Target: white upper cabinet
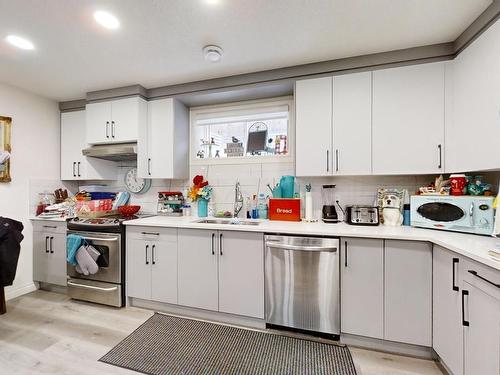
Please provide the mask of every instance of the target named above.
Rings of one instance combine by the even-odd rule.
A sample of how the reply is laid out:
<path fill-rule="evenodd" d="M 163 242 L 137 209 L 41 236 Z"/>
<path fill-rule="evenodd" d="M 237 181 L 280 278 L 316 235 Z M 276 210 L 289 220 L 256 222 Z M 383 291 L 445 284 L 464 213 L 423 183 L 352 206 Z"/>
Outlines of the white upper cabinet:
<path fill-rule="evenodd" d="M 389 175 L 398 174 L 423 174 L 442 173 L 444 169 L 444 63 L 434 63 L 373 71 L 373 117 L 372 122 L 373 130 L 373 174 Z"/>
<path fill-rule="evenodd" d="M 82 150 L 88 146 L 85 140 L 86 110 L 76 111 L 61 113 L 61 180 L 109 180 L 116 179 L 117 173 L 116 164 L 110 161 L 87 157 L 83 156 Z"/>
<path fill-rule="evenodd" d="M 451 90 L 452 101 L 451 121 L 447 121 L 446 168 L 447 172 L 461 172 L 494 169 L 500 169 L 500 154 L 498 150 L 498 142 L 500 135 L 500 21 L 499 20 L 463 51 L 458 56 L 449 66 L 450 70 Z"/>
<path fill-rule="evenodd" d="M 123 99 L 87 104 L 86 133 L 87 143 L 94 144 L 136 142 L 138 138 L 138 134 L 140 126 L 145 126 L 147 119 L 147 104 L 145 100 L 139 97 L 132 97 Z"/>
<path fill-rule="evenodd" d="M 139 127 L 138 148 L 138 176 L 144 178 L 183 179 L 188 177 L 189 147 L 189 115 L 188 110 L 180 101 L 170 98 L 148 102 L 147 126 Z"/>
<path fill-rule="evenodd" d="M 332 88 L 333 81 L 332 77 L 319 78 L 297 81 L 295 87 L 295 107 L 296 137 L 296 176 L 326 176 L 332 174 L 332 106 L 333 102 L 332 97 L 333 93 Z"/>
<path fill-rule="evenodd" d="M 333 82 L 333 127 L 334 161 L 333 174 L 338 175 L 371 175 L 372 141 L 371 107 L 372 101 L 372 72 L 367 72 L 335 76 Z"/>

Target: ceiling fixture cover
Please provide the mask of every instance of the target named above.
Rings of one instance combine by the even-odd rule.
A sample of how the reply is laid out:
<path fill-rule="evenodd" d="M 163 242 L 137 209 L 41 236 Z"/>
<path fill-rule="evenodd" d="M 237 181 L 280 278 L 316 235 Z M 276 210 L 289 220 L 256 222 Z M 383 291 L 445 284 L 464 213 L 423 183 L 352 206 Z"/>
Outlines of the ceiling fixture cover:
<path fill-rule="evenodd" d="M 6 37 L 6 41 L 10 44 L 18 48 L 25 50 L 33 50 L 34 46 L 32 42 L 24 38 L 14 35 L 9 35 Z"/>
<path fill-rule="evenodd" d="M 204 56 L 206 61 L 213 62 L 217 62 L 221 60 L 223 51 L 219 46 L 213 45 L 208 45 L 203 48 L 203 50 Z"/>
<path fill-rule="evenodd" d="M 98 11 L 94 12 L 94 20 L 102 26 L 108 29 L 115 29 L 119 28 L 120 24 L 119 20 L 112 14 L 108 12 L 104 11 Z"/>

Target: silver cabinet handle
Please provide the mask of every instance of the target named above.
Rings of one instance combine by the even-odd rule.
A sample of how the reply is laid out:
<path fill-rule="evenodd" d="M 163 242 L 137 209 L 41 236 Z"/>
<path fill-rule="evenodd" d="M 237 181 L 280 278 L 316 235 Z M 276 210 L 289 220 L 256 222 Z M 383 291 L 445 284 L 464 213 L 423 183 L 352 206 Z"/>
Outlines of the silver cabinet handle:
<path fill-rule="evenodd" d="M 49 253 L 49 246 L 48 242 L 49 240 L 49 236 L 46 236 L 45 239 L 45 246 L 46 244 L 45 251 L 47 253 Z"/>
<path fill-rule="evenodd" d="M 51 236 L 50 239 L 49 244 L 50 242 L 50 253 L 52 254 L 54 253 L 53 246 L 53 241 L 54 237 Z"/>
<path fill-rule="evenodd" d="M 99 241 L 114 242 L 118 241 L 118 239 L 117 237 L 111 238 L 106 238 L 94 237 L 90 237 L 82 236 L 81 238 L 86 240 L 93 241 Z"/>
<path fill-rule="evenodd" d="M 76 166 L 76 162 L 73 162 L 73 176 L 76 177 L 76 172 L 75 168 Z"/>
<path fill-rule="evenodd" d="M 336 149 L 336 172 L 340 171 L 339 170 L 339 157 L 340 153 L 338 149 Z"/>
<path fill-rule="evenodd" d="M 442 146 L 440 143 L 438 146 L 439 156 L 439 160 L 438 169 L 442 169 Z"/>
<path fill-rule="evenodd" d="M 155 249 L 156 245 L 152 245 L 152 264 L 154 265 L 156 264 L 155 259 Z"/>
<path fill-rule="evenodd" d="M 149 265 L 148 254 L 149 245 L 146 245 L 145 250 L 145 264 L 148 265 Z"/>
<path fill-rule="evenodd" d="M 151 158 L 148 158 L 148 175 L 151 175 Z"/>
<path fill-rule="evenodd" d="M 276 248 L 287 250 L 306 251 L 310 251 L 331 252 L 335 252 L 337 251 L 337 247 L 332 247 L 324 246 L 326 247 L 318 246 L 304 246 L 292 245 L 284 244 L 276 242 L 267 241 L 266 244 L 267 247 Z"/>
<path fill-rule="evenodd" d="M 77 162 L 77 173 L 78 177 L 81 177 L 80 170 L 80 166 L 81 162 Z"/>
<path fill-rule="evenodd" d="M 219 252 L 222 257 L 223 253 L 223 243 L 222 245 L 223 239 L 223 235 L 224 234 L 220 233 L 219 240 Z"/>
<path fill-rule="evenodd" d="M 73 282 L 72 280 L 68 280 L 67 283 L 68 285 L 84 289 L 97 290 L 97 291 L 110 292 L 115 291 L 119 288 L 117 286 L 106 288 L 99 287 L 88 285 L 81 284 Z"/>
<path fill-rule="evenodd" d="M 109 138 L 109 121 L 106 121 L 105 131 L 106 133 L 106 138 Z"/>
<path fill-rule="evenodd" d="M 327 167 L 326 169 L 328 173 L 329 171 L 329 150 L 326 150 L 326 167 Z"/>
<path fill-rule="evenodd" d="M 111 123 L 111 134 L 112 138 L 115 138 L 115 123 L 113 120 Z"/>

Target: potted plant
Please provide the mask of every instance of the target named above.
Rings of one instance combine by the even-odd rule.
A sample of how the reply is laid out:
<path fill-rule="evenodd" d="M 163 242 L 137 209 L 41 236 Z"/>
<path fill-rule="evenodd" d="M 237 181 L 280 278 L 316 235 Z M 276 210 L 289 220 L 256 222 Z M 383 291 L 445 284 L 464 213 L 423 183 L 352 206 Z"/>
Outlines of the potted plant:
<path fill-rule="evenodd" d="M 208 181 L 205 181 L 203 176 L 197 174 L 193 179 L 193 186 L 189 189 L 188 195 L 192 202 L 198 201 L 198 217 L 208 217 L 208 202 L 211 198 L 213 189 L 209 185 Z"/>

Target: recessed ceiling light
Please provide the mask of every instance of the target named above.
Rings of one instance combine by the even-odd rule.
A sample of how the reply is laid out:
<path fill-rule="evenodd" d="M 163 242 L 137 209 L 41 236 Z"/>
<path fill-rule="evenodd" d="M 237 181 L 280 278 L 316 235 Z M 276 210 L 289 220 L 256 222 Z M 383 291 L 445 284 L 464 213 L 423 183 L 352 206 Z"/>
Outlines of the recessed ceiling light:
<path fill-rule="evenodd" d="M 219 3 L 219 0 L 205 0 L 205 2 L 211 5 L 215 5 Z"/>
<path fill-rule="evenodd" d="M 9 35 L 6 37 L 6 41 L 12 45 L 18 48 L 26 50 L 33 50 L 34 46 L 32 42 L 24 38 L 14 35 Z"/>
<path fill-rule="evenodd" d="M 98 11 L 94 12 L 94 18 L 98 24 L 99 23 L 102 26 L 109 29 L 115 29 L 119 28 L 120 24 L 119 20 L 112 14 L 108 12 L 104 11 Z"/>
<path fill-rule="evenodd" d="M 203 48 L 203 50 L 204 56 L 206 61 L 213 62 L 217 62 L 221 60 L 223 51 L 219 46 L 213 45 L 208 45 Z"/>

